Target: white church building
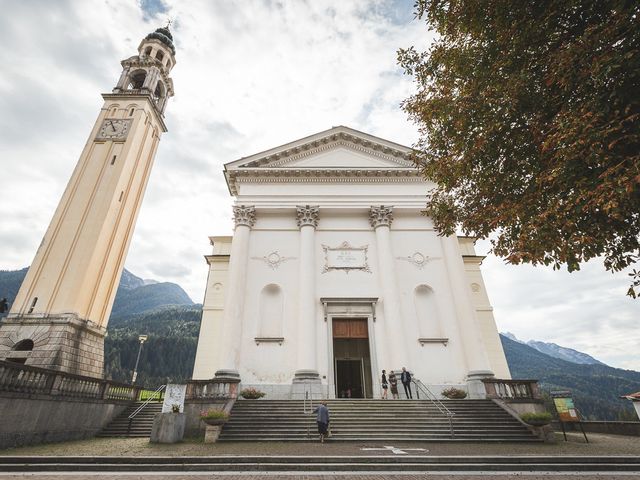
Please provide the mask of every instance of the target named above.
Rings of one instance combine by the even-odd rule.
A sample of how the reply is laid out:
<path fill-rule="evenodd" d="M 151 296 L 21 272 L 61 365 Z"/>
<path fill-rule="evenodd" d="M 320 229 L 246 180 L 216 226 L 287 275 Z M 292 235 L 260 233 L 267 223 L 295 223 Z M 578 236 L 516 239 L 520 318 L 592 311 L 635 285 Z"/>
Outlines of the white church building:
<path fill-rule="evenodd" d="M 452 386 L 468 390 L 470 398 L 484 397 L 483 377 L 511 378 L 480 270 L 482 256 L 475 255 L 473 238 L 438 235 L 431 220 L 422 213 L 430 186 L 410 160 L 411 148 L 341 126 L 226 164 L 225 175 L 234 203 L 234 236 L 212 236 L 213 253 L 206 257 L 209 270 L 193 378 L 240 377 L 241 388 L 255 387 L 268 394 L 266 398 L 299 398 L 310 390 L 314 397 L 336 398 L 346 396 L 368 398 L 381 396 L 381 372 L 406 368 L 435 393 Z"/>

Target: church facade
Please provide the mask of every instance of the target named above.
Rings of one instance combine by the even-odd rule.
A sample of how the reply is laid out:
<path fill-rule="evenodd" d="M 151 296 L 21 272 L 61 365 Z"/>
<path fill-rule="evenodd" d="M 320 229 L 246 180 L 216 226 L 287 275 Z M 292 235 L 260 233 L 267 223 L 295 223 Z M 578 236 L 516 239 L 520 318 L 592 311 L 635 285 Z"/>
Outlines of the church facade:
<path fill-rule="evenodd" d="M 479 267 L 483 257 L 475 255 L 472 238 L 438 235 L 430 219 L 422 214 L 429 185 L 410 160 L 410 148 L 341 126 L 226 164 L 225 174 L 229 189 L 235 200 L 233 208 L 235 228 L 233 237 L 211 237 L 214 252 L 206 257 L 209 270 L 193 379 L 240 378 L 242 387 L 255 387 L 267 393 L 267 398 L 336 397 L 380 397 L 381 370 L 397 371 L 404 367 L 436 394 L 450 385 L 468 390 L 470 398 L 484 397 L 483 377 L 511 378 Z"/>

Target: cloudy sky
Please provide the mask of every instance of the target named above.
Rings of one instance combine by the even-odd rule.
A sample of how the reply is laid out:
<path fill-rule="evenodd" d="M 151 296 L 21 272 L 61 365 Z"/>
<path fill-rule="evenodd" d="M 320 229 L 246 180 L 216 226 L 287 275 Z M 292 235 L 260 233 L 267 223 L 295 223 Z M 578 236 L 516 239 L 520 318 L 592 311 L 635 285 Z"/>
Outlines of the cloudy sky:
<path fill-rule="evenodd" d="M 140 39 L 172 17 L 178 62 L 172 73 L 176 92 L 167 109 L 166 120 L 169 131 L 162 139 L 127 261 L 127 268 L 140 277 L 179 283 L 197 303 L 203 299 L 207 268 L 202 256 L 209 253 L 208 235 L 231 234 L 230 197 L 221 172 L 225 163 L 340 124 L 407 145 L 415 143 L 416 131 L 398 105 L 412 92 L 413 84 L 396 65 L 396 49 L 411 45 L 423 48 L 430 42 L 425 26 L 413 20 L 411 0 L 216 1 L 136 0 L 3 0 L 0 28 L 0 269 L 18 269 L 30 264 L 102 104 L 100 92 L 109 92 L 120 76 L 120 60 L 135 54 Z M 640 302 L 624 297 L 628 282 L 625 274 L 611 275 L 595 262 L 572 274 L 527 266 L 508 266 L 491 255 L 484 262 L 485 279 L 500 330 L 514 332 L 519 338 L 549 341 L 584 351 L 613 366 L 640 370 Z M 478 244 L 480 253 L 486 253 L 487 242 Z"/>

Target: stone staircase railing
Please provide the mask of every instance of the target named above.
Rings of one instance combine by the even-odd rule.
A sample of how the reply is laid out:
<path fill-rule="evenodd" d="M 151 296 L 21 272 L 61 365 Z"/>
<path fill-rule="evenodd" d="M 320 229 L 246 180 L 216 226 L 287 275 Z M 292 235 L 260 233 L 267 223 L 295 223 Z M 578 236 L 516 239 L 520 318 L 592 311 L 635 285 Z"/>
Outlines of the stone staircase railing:
<path fill-rule="evenodd" d="M 0 361 L 0 392 L 11 392 L 29 394 L 40 394 L 53 396 L 79 398 L 113 400 L 134 401 L 138 399 L 142 387 L 96 378 L 76 375 L 38 367 L 34 367 L 6 361 Z"/>
<path fill-rule="evenodd" d="M 542 398 L 537 380 L 522 380 L 500 379 L 491 378 L 482 380 L 486 389 L 487 398 L 494 398 L 506 400 L 538 400 Z"/>

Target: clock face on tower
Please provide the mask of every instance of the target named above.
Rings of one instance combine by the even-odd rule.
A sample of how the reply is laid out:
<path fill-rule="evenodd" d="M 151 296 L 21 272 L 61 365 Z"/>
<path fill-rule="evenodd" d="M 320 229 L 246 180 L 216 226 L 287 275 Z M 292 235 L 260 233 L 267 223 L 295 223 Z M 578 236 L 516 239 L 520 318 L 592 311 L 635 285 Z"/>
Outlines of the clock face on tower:
<path fill-rule="evenodd" d="M 105 119 L 102 124 L 97 137 L 98 140 L 122 140 L 126 139 L 129 129 L 131 123 L 131 119 Z"/>

